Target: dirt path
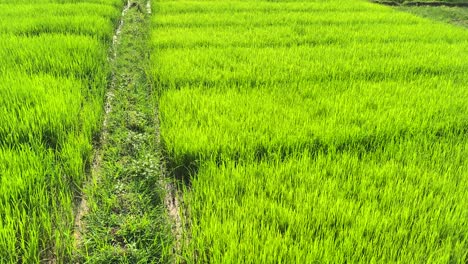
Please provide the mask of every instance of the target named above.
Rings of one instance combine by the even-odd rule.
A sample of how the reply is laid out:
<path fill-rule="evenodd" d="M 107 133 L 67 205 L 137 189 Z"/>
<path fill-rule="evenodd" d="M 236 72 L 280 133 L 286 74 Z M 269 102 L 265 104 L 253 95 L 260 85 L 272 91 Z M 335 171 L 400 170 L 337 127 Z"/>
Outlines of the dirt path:
<path fill-rule="evenodd" d="M 106 145 L 109 132 L 108 129 L 109 116 L 112 110 L 112 104 L 116 83 L 115 72 L 113 72 L 110 84 L 105 96 L 104 114 L 101 134 L 99 140 L 95 145 L 96 146 L 93 159 L 89 181 L 85 183 L 85 186 L 99 180 L 99 173 L 100 173 L 103 155 L 101 146 Z M 82 220 L 89 210 L 86 196 L 82 195 L 78 206 L 75 213 L 74 232 L 75 248 L 79 248 L 82 243 L 82 234 L 86 231 Z M 111 64 L 115 61 L 117 54 L 116 47 L 119 40 L 124 22 L 123 20 L 130 7 L 130 2 L 127 2 L 122 12 L 118 27 L 113 37 L 113 41 L 111 49 L 113 54 L 110 58 Z"/>
<path fill-rule="evenodd" d="M 150 50 L 148 46 L 151 27 L 151 4 L 149 0 L 132 0 L 124 7 L 121 20 L 114 37 L 112 53 L 109 60 L 112 67 L 112 77 L 106 97 L 105 112 L 101 137 L 97 145 L 89 181 L 84 185 L 82 198 L 76 213 L 74 238 L 76 253 L 74 263 L 96 262 L 103 263 L 150 263 L 171 262 L 174 258 L 173 245 L 181 244 L 173 242 L 173 236 L 178 240 L 182 234 L 179 203 L 174 185 L 166 178 L 166 170 L 160 144 L 159 127 L 157 112 L 157 94 L 146 73 L 149 66 Z"/>

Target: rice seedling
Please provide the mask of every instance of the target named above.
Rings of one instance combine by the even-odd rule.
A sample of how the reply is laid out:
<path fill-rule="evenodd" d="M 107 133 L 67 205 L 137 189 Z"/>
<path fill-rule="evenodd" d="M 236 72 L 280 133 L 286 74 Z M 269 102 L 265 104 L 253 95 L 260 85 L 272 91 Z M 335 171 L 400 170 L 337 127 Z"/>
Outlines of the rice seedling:
<path fill-rule="evenodd" d="M 180 261 L 192 263 L 343 263 L 406 262 L 465 263 L 468 255 L 467 197 L 466 172 L 467 128 L 468 34 L 465 30 L 366 2 L 366 1 L 325 1 L 273 2 L 263 1 L 160 1 L 153 5 L 152 71 L 153 81 L 160 91 L 158 95 L 162 138 L 174 174 L 190 183 L 185 189 L 187 228 Z"/>
<path fill-rule="evenodd" d="M 54 261 L 61 263 L 69 262 L 73 249 L 74 197 L 85 179 L 84 172 L 90 161 L 92 139 L 99 131 L 104 90 L 108 77 L 107 54 L 122 1 L 104 0 L 100 1 L 16 1 L 0 1 L 0 82 L 0 263 L 34 263 Z"/>

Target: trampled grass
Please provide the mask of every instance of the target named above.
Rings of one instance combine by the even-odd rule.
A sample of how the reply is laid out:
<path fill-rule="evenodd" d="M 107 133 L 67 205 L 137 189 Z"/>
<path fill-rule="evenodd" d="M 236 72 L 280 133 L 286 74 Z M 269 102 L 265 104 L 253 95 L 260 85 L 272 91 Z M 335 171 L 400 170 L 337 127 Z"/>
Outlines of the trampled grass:
<path fill-rule="evenodd" d="M 87 208 L 81 227 L 77 229 L 80 235 L 80 242 L 73 263 L 171 263 L 172 244 L 171 229 L 167 220 L 165 191 L 165 181 L 162 170 L 161 153 L 157 131 L 157 120 L 155 114 L 156 100 L 154 88 L 150 85 L 146 74 L 149 64 L 149 43 L 151 17 L 142 6 L 146 6 L 147 0 L 135 0 L 130 8 L 124 10 L 113 50 L 115 55 L 111 57 L 112 80 L 106 93 L 106 113 L 102 132 L 91 172 L 91 178 L 85 185 L 83 192 L 85 198 L 82 202 Z"/>
<path fill-rule="evenodd" d="M 296 2 L 238 1 L 161 1 L 153 5 L 153 82 L 161 89 L 160 102 L 161 133 L 174 173 L 191 180 L 185 194 L 188 227 L 182 253 L 184 261 L 191 263 L 342 263 L 346 262 L 463 263 L 468 259 L 467 191 L 466 178 L 467 133 L 468 31 L 417 17 L 363 1 L 335 1 Z"/>
<path fill-rule="evenodd" d="M 84 172 L 90 160 L 92 138 L 99 132 L 104 91 L 109 73 L 107 57 L 115 25 L 120 14 L 122 1 L 104 0 L 96 1 L 0 1 L 0 172 L 0 263 L 35 263 L 53 261 L 64 263 L 70 260 L 73 249 L 74 197 L 84 181 Z"/>

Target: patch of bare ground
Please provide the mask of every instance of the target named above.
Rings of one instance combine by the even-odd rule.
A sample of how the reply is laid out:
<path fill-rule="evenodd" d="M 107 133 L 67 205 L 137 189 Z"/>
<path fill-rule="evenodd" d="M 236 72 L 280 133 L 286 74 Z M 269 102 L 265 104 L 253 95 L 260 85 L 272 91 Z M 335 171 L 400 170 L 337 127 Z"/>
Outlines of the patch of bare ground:
<path fill-rule="evenodd" d="M 167 188 L 159 136 L 159 127 L 154 113 L 157 108 L 155 92 L 146 74 L 146 70 L 149 64 L 149 55 L 150 17 L 151 5 L 148 0 L 132 0 L 127 3 L 123 11 L 121 20 L 114 37 L 112 54 L 109 59 L 112 69 L 112 76 L 107 99 L 102 135 L 96 151 L 89 181 L 83 188 L 84 195 L 77 210 L 75 228 L 77 255 L 74 259 L 75 263 L 165 263 L 174 258 L 172 253 L 173 237 L 171 230 L 174 213 L 177 209 L 169 209 L 167 214 L 166 193 L 170 194 Z M 177 208 L 177 202 L 173 202 L 172 207 Z"/>
<path fill-rule="evenodd" d="M 106 144 L 109 132 L 108 129 L 109 115 L 112 110 L 112 106 L 114 95 L 113 91 L 115 90 L 116 84 L 116 80 L 115 73 L 113 72 L 105 98 L 104 113 L 101 133 L 99 138 L 95 144 L 95 149 L 92 166 L 91 165 L 90 177 L 83 187 L 86 188 L 86 185 L 99 180 L 99 175 L 102 163 L 103 156 L 101 146 Z M 79 201 L 76 207 L 74 225 L 74 231 L 73 235 L 75 243 L 73 248 L 80 249 L 82 242 L 82 235 L 86 230 L 83 221 L 83 217 L 88 213 L 89 209 L 86 196 L 82 194 L 77 200 Z M 117 58 L 116 46 L 122 32 L 123 23 L 123 18 L 130 8 L 130 1 L 124 6 L 118 26 L 113 37 L 113 42 L 111 47 L 112 53 L 109 59 L 111 63 Z M 56 262 L 48 262 L 52 264 Z"/>

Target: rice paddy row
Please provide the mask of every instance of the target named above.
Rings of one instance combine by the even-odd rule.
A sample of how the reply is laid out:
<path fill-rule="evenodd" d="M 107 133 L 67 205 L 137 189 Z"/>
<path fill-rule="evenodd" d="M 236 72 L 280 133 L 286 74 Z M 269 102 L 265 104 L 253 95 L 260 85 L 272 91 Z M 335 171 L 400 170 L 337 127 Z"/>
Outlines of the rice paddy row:
<path fill-rule="evenodd" d="M 109 73 L 107 57 L 114 30 L 124 1 L 118 0 L 75 1 L 10 1 L 0 1 L 0 122 L 0 263 L 35 263 L 51 261 L 66 262 L 70 260 L 73 248 L 74 199 L 84 180 L 84 172 L 90 161 L 93 138 L 99 134 L 104 91 Z"/>
<path fill-rule="evenodd" d="M 159 88 L 161 134 L 174 174 L 190 184 L 184 187 L 187 225 L 180 262 L 197 263 L 342 263 L 346 262 L 463 263 L 468 260 L 468 208 L 467 162 L 468 100 L 468 34 L 465 30 L 398 12 L 390 8 L 358 0 L 276 2 L 258 1 L 162 1 L 153 4 L 153 39 L 152 74 L 155 85 Z"/>

